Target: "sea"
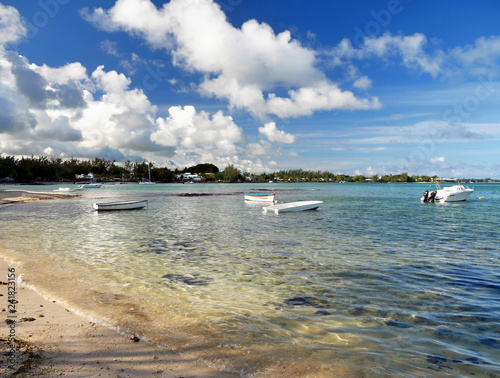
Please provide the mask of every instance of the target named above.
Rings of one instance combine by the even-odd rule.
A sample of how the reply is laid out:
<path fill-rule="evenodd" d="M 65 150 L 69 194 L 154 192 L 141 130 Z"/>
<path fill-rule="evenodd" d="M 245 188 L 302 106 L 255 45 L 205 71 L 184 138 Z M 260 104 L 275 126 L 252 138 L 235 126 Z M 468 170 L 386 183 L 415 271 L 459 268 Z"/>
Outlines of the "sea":
<path fill-rule="evenodd" d="M 433 189 L 433 184 L 400 183 L 198 184 L 129 184 L 104 185 L 98 189 L 85 189 L 79 198 L 19 203 L 0 207 L 0 250 L 14 260 L 21 262 L 22 280 L 46 295 L 59 300 L 94 321 L 112 326 L 125 335 L 134 335 L 174 353 L 241 376 L 407 376 L 463 376 L 500 377 L 500 183 L 467 183 L 476 190 L 468 201 L 457 203 L 420 203 L 423 191 Z M 244 202 L 244 193 L 274 193 L 279 202 L 310 200 L 324 201 L 317 210 L 294 213 L 265 213 L 262 208 L 268 204 Z M 91 206 L 94 202 L 148 199 L 148 209 L 116 212 L 95 212 Z M 62 185 L 48 186 L 5 186 L 1 188 L 50 192 Z"/>

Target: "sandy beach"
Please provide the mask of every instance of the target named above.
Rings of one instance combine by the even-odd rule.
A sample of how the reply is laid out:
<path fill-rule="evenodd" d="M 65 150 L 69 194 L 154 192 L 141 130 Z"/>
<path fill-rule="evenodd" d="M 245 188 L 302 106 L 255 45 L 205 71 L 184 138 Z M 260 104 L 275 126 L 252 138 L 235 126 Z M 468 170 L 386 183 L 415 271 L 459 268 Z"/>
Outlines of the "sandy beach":
<path fill-rule="evenodd" d="M 198 362 L 167 351 L 132 335 L 121 334 L 114 328 L 99 324 L 96 320 L 75 312 L 60 301 L 42 295 L 20 281 L 23 273 L 23 266 L 1 257 L 0 261 L 1 283 L 0 287 L 2 319 L 1 354 L 8 353 L 8 360 L 4 359 L 0 366 L 0 376 L 13 376 L 17 373 L 23 376 L 54 376 L 95 377 L 99 376 L 128 377 L 151 376 L 174 377 L 188 376 L 193 377 L 234 377 L 238 375 L 218 371 L 215 367 L 208 367 Z M 8 290 L 14 286 L 9 284 L 8 273 L 15 275 L 15 313 L 10 312 Z M 9 335 L 14 335 L 15 341 L 9 340 Z M 9 354 L 14 343 L 14 352 Z"/>
<path fill-rule="evenodd" d="M 50 193 L 40 192 L 34 192 L 26 191 L 22 190 L 0 189 L 0 205 L 13 203 L 20 202 L 35 201 L 42 200 L 48 200 L 65 199 L 73 197 L 78 197 L 82 194 L 70 193 L 60 193 L 54 192 Z"/>
<path fill-rule="evenodd" d="M 62 302 L 36 290 L 35 286 L 23 282 L 23 264 L 8 258 L 7 251 L 0 251 L 0 305 L 2 316 L 2 330 L 0 334 L 0 353 L 8 357 L 0 362 L 0 376 L 53 376 L 94 377 L 100 376 L 127 377 L 157 376 L 166 377 L 234 377 L 239 375 L 219 371 L 217 367 L 209 367 L 199 362 L 165 350 L 134 335 L 121 333 L 116 328 L 102 324 L 99 319 L 95 319 L 69 308 Z M 0 190 L 0 205 L 20 202 L 75 197 L 81 194 L 51 193 L 41 193 L 16 190 Z"/>

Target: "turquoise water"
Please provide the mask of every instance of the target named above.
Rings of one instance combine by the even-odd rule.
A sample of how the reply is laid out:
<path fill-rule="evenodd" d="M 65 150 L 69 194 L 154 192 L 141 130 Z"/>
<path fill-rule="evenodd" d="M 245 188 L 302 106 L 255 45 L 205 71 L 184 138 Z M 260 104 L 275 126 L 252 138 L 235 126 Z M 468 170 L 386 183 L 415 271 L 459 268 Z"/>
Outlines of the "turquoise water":
<path fill-rule="evenodd" d="M 101 316 L 104 320 L 177 351 L 192 354 L 245 375 L 271 371 L 284 364 L 296 372 L 313 371 L 317 367 L 341 366 L 358 375 L 459 375 L 500 376 L 500 184 L 468 184 L 476 189 L 468 202 L 445 204 L 419 203 L 427 184 L 158 184 L 149 186 L 129 184 L 84 190 L 86 197 L 68 200 L 32 202 L 0 207 L 0 246 L 12 251 L 17 259 L 30 262 L 33 281 L 85 311 Z M 262 205 L 243 201 L 243 192 L 273 191 L 279 201 L 324 200 L 318 211 L 282 214 L 264 214 Z M 92 202 L 148 198 L 148 210 L 102 213 L 92 212 Z M 21 187 L 21 189 L 49 191 L 57 187 Z M 225 350 L 231 351 L 231 359 L 219 357 Z"/>

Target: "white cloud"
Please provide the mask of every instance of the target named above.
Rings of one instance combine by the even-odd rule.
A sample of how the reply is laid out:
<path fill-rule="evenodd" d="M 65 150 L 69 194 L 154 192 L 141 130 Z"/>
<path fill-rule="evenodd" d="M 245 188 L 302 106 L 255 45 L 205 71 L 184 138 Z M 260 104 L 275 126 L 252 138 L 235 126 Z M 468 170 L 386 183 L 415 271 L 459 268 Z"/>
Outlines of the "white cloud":
<path fill-rule="evenodd" d="M 365 59 L 375 57 L 386 60 L 390 60 L 394 57 L 399 57 L 401 64 L 418 73 L 426 73 L 435 78 L 442 72 L 444 60 L 444 53 L 436 49 L 432 55 L 424 51 L 428 44 L 427 37 L 421 33 L 416 33 L 409 36 L 405 36 L 399 35 L 395 36 L 386 31 L 382 36 L 376 37 L 366 37 L 361 45 L 358 49 L 353 47 L 350 40 L 346 39 L 342 40 L 331 52 L 331 59 L 335 65 L 343 64 L 354 59 Z"/>
<path fill-rule="evenodd" d="M 222 155 L 230 155 L 237 154 L 237 148 L 236 143 L 246 142 L 242 129 L 236 125 L 231 116 L 224 116 L 221 111 L 215 113 L 212 117 L 206 112 L 197 113 L 193 106 L 174 106 L 169 109 L 169 116 L 165 118 L 159 118 L 156 120 L 157 130 L 151 134 L 151 140 L 161 145 L 173 147 L 178 146 L 186 148 L 203 147 L 204 149 L 217 151 Z"/>
<path fill-rule="evenodd" d="M 0 4 L 0 49 L 7 43 L 16 42 L 27 35 L 27 30 L 22 24 L 21 20 L 20 15 L 16 8 L 9 6 L 5 6 L 2 4 Z"/>
<path fill-rule="evenodd" d="M 366 89 L 370 88 L 372 84 L 372 80 L 367 77 L 368 76 L 363 76 L 354 81 L 353 86 L 360 89 Z"/>
<path fill-rule="evenodd" d="M 449 56 L 456 62 L 461 64 L 461 69 L 466 70 L 475 75 L 489 75 L 491 74 L 498 75 L 498 61 L 500 57 L 500 36 L 491 36 L 489 37 L 479 37 L 472 45 L 468 45 L 461 47 L 457 47 L 451 50 Z"/>
<path fill-rule="evenodd" d="M 277 129 L 275 122 L 268 122 L 263 127 L 259 127 L 258 131 L 263 135 L 269 140 L 276 143 L 281 144 L 291 144 L 295 142 L 295 138 L 294 136 L 283 131 Z"/>
<path fill-rule="evenodd" d="M 122 73 L 112 70 L 106 71 L 104 66 L 99 66 L 91 73 L 79 62 L 69 63 L 61 67 L 39 66 L 13 51 L 5 51 L 0 44 L 0 135 L 0 150 L 7 154 L 18 155 L 35 155 L 50 154 L 51 156 L 93 158 L 97 156 L 117 160 L 132 159 L 144 156 L 157 160 L 172 158 L 184 164 L 204 162 L 216 162 L 221 165 L 237 162 L 242 169 L 269 170 L 270 165 L 259 160 L 255 162 L 240 158 L 244 156 L 254 157 L 274 150 L 269 142 L 260 141 L 248 146 L 242 130 L 232 119 L 221 111 L 210 114 L 204 111 L 198 112 L 192 105 L 169 107 L 169 116 L 164 118 L 157 116 L 158 109 L 141 89 L 131 88 L 131 79 Z M 8 38 L 2 36 L 2 43 L 16 40 L 13 36 L 22 34 L 22 23 L 15 8 L 0 6 L 0 14 L 6 15 L 1 21 L 3 28 L 0 32 L 14 33 Z M 275 130 L 280 142 L 293 136 Z"/>
<path fill-rule="evenodd" d="M 487 76 L 492 75 L 496 76 L 500 73 L 498 69 L 498 61 L 500 57 L 500 36 L 479 37 L 471 45 L 459 46 L 444 51 L 433 46 L 422 32 L 407 36 L 401 35 L 393 35 L 388 31 L 381 36 L 377 37 L 366 37 L 358 48 L 354 47 L 349 39 L 345 38 L 333 49 L 328 54 L 331 64 L 335 67 L 343 66 L 347 68 L 351 76 L 355 77 L 354 87 L 363 89 L 367 78 L 359 73 L 353 62 L 357 60 L 366 60 L 375 58 L 392 63 L 398 62 L 412 72 L 419 74 L 428 74 L 435 78 L 441 77 L 445 78 L 458 75 Z"/>
<path fill-rule="evenodd" d="M 429 160 L 431 164 L 432 164 L 437 168 L 446 169 L 451 167 L 451 165 L 446 161 L 445 157 L 434 157 Z"/>
<path fill-rule="evenodd" d="M 134 35 L 139 35 L 156 48 L 164 48 L 172 52 L 174 64 L 186 70 L 206 74 L 199 87 L 200 93 L 228 100 L 231 107 L 244 108 L 260 119 L 271 113 L 280 117 L 309 115 L 318 110 L 347 109 L 378 109 L 380 105 L 378 99 L 358 99 L 350 92 L 341 90 L 336 84 L 329 81 L 323 72 L 318 69 L 315 52 L 300 45 L 298 41 L 292 39 L 289 30 L 276 35 L 269 25 L 252 20 L 245 22 L 241 28 L 235 28 L 227 20 L 219 5 L 212 0 L 172 0 L 159 9 L 148 0 L 118 0 L 110 10 L 97 9 L 92 12 L 86 11 L 83 16 L 95 25 L 105 30 L 122 30 Z M 288 97 L 279 97 L 273 92 L 277 88 L 289 89 Z"/>
<path fill-rule="evenodd" d="M 71 82 L 84 82 L 82 83 L 89 82 L 86 72 L 86 68 L 80 63 L 79 62 L 75 63 L 70 63 L 64 66 L 58 68 L 54 68 L 44 65 L 39 67 L 33 64 L 29 66 L 36 71 L 49 82 L 60 84 L 67 84 Z"/>

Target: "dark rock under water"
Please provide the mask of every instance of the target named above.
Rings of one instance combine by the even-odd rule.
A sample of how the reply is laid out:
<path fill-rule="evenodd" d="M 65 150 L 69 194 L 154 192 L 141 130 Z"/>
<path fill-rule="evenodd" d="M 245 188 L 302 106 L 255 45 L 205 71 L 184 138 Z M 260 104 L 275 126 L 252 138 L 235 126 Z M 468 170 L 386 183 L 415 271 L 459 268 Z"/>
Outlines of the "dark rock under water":
<path fill-rule="evenodd" d="M 207 286 L 213 279 L 209 277 L 205 277 L 201 276 L 198 274 L 189 275 L 175 274 L 167 274 L 161 277 L 163 278 L 172 281 L 182 282 L 183 283 L 192 286 Z"/>

